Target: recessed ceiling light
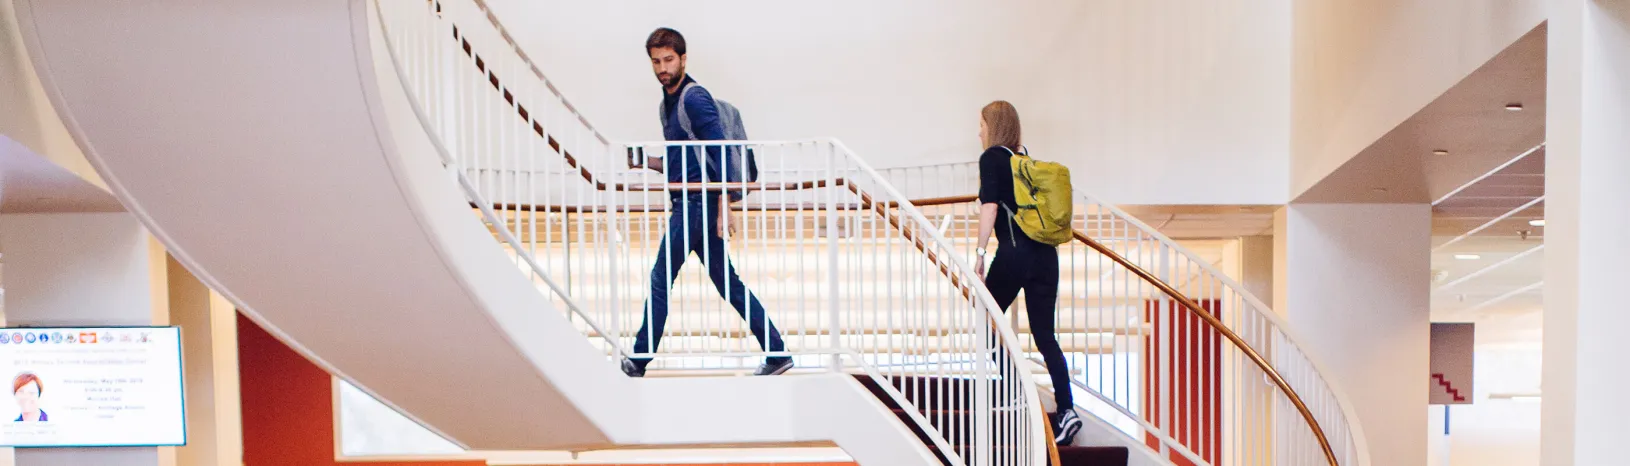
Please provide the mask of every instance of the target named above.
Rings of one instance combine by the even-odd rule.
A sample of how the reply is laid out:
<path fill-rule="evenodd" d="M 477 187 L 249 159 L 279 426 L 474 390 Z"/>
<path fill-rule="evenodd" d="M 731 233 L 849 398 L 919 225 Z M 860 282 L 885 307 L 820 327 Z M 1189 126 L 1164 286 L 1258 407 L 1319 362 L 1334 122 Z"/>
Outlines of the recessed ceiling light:
<path fill-rule="evenodd" d="M 1535 219 L 1528 222 L 1530 226 L 1539 227 L 1543 227 L 1546 225 L 1546 221 L 1543 219 Z"/>
<path fill-rule="evenodd" d="M 1453 257 L 1458 260 L 1477 260 L 1481 259 L 1481 256 L 1476 254 L 1457 254 Z"/>
<path fill-rule="evenodd" d="M 1543 399 L 1541 393 L 1533 392 L 1535 393 L 1493 393 L 1489 394 L 1489 400 L 1509 400 L 1515 402 L 1539 402 Z"/>
<path fill-rule="evenodd" d="M 1523 105 L 1520 103 L 1508 103 L 1504 108 L 1509 111 L 1520 111 L 1524 109 Z"/>
<path fill-rule="evenodd" d="M 1432 150 L 1432 154 L 1440 156 L 1449 155 L 1450 151 L 1443 149 Z"/>

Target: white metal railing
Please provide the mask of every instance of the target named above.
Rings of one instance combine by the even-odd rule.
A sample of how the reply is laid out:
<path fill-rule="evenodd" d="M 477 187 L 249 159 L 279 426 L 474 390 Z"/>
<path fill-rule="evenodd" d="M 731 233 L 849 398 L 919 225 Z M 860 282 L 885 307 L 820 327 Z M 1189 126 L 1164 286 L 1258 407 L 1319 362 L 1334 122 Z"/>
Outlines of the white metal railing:
<path fill-rule="evenodd" d="M 1368 465 L 1368 454 L 1356 418 L 1344 396 L 1324 379 L 1318 365 L 1306 355 L 1282 318 L 1209 261 L 1127 213 L 1076 187 L 1078 240 L 1060 247 L 1061 282 L 1055 326 L 1076 384 L 1094 398 L 1075 402 L 1119 425 L 1138 440 L 1156 444 L 1163 455 L 1180 456 L 1194 464 L 1233 465 L 1330 464 L 1313 429 L 1321 429 L 1339 465 Z M 882 175 L 910 197 L 933 205 L 919 206 L 971 260 L 977 234 L 978 165 L 974 162 L 881 170 Z M 1014 304 L 1013 326 L 1024 342 L 1031 328 L 1018 314 L 1023 298 Z M 1212 323 L 1180 302 L 1186 298 L 1217 320 Z M 1293 393 L 1316 422 L 1309 422 L 1293 401 Z M 1251 357 L 1258 354 L 1272 371 L 1263 370 Z M 1112 255 L 1124 259 L 1131 267 L 1117 262 Z M 1289 391 L 1274 382 L 1277 375 Z"/>
<path fill-rule="evenodd" d="M 740 370 L 759 357 L 793 357 L 799 368 L 856 373 L 875 383 L 886 404 L 898 406 L 912 427 L 926 433 L 935 452 L 954 465 L 1032 465 L 1045 463 L 1048 445 L 1034 379 L 1025 376 L 1024 348 L 958 252 L 912 204 L 844 145 L 833 140 L 613 143 L 589 126 L 512 41 L 479 0 L 374 2 L 395 69 L 422 124 L 478 214 L 526 273 L 608 357 L 654 358 L 653 370 Z M 756 183 L 669 182 L 665 174 L 630 168 L 631 155 L 710 154 L 750 146 L 764 172 Z M 665 242 L 692 250 L 683 268 L 669 268 L 658 258 Z M 642 325 L 660 313 L 652 297 L 667 295 L 669 314 L 665 333 Z M 785 344 L 752 338 L 754 327 L 777 326 Z M 660 349 L 638 348 L 635 341 L 664 334 Z M 716 200 L 727 191 L 745 199 L 724 205 Z M 728 204 L 722 223 L 713 210 Z M 742 280 L 711 280 L 729 276 L 732 268 Z"/>

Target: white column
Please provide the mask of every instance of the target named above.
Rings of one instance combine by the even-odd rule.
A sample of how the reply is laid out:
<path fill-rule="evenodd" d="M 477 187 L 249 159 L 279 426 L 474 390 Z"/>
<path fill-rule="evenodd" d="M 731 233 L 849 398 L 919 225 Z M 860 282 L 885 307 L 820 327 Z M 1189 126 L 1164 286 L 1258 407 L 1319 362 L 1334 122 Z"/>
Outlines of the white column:
<path fill-rule="evenodd" d="M 1326 379 L 1348 395 L 1366 435 L 1372 465 L 1419 466 L 1427 464 L 1428 363 L 1430 346 L 1430 206 L 1422 204 L 1293 204 L 1285 210 L 1279 231 L 1282 273 L 1275 274 L 1283 280 L 1273 288 L 1284 298 L 1275 305 L 1286 316 L 1305 351 L 1324 365 Z"/>
<path fill-rule="evenodd" d="M 1546 244 L 1542 438 L 1542 461 L 1545 466 L 1623 464 L 1623 440 L 1630 435 L 1630 399 L 1625 399 L 1625 387 L 1630 385 L 1630 372 L 1626 372 L 1625 355 L 1630 353 L 1630 313 L 1625 310 L 1623 283 L 1630 257 L 1630 133 L 1624 129 L 1630 125 L 1630 2 L 1619 0 L 1553 0 L 1549 2 L 1547 107 Z"/>
<path fill-rule="evenodd" d="M 0 252 L 6 257 L 5 321 L 10 326 L 166 325 L 168 321 L 168 293 L 164 267 L 164 254 L 136 219 L 126 213 L 72 213 L 64 214 L 0 214 Z M 16 466 L 77 465 L 129 466 L 174 465 L 174 448 L 140 448 L 82 449 L 20 449 L 15 452 Z"/>

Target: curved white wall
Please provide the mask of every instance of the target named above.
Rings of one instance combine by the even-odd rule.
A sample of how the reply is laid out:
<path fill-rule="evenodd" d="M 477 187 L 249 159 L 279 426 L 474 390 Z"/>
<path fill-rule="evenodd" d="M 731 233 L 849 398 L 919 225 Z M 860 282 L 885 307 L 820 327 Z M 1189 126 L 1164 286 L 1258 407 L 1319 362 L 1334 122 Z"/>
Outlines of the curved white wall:
<path fill-rule="evenodd" d="M 18 1 L 18 18 L 42 82 L 69 129 L 111 187 L 184 264 L 321 364 L 359 383 L 424 422 L 465 443 L 496 448 L 605 443 L 609 440 L 509 341 L 518 340 L 490 318 L 451 267 L 391 168 L 390 142 L 381 136 L 363 3 L 324 1 L 185 1 L 126 3 L 68 0 Z M 550 336 L 546 328 L 531 328 L 527 335 Z"/>

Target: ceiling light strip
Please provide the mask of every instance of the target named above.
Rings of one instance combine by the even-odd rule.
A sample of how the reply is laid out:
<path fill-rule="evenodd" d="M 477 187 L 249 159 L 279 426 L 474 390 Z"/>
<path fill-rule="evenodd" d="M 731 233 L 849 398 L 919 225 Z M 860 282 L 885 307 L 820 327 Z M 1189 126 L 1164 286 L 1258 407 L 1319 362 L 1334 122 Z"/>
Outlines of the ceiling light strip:
<path fill-rule="evenodd" d="M 1435 206 L 1444 202 L 1474 185 L 1520 161 L 1544 147 L 1546 143 L 1542 142 L 1512 159 L 1462 185 L 1436 200 L 1431 204 Z"/>
<path fill-rule="evenodd" d="M 1544 282 L 1540 281 L 1530 285 L 1511 291 L 1488 300 L 1467 309 L 1464 313 L 1473 313 L 1481 310 L 1522 294 L 1537 290 L 1543 287 Z"/>
<path fill-rule="evenodd" d="M 1542 195 L 1485 223 L 1470 231 L 1454 238 L 1447 242 L 1432 249 L 1432 252 L 1436 253 L 1452 245 L 1468 238 L 1520 212 L 1536 205 L 1544 200 L 1545 196 Z"/>
<path fill-rule="evenodd" d="M 1434 292 L 1443 292 L 1451 288 L 1474 279 L 1500 267 L 1509 264 L 1540 251 L 1545 247 L 1543 243 L 1511 257 L 1494 263 L 1473 272 L 1465 276 L 1439 286 Z"/>

